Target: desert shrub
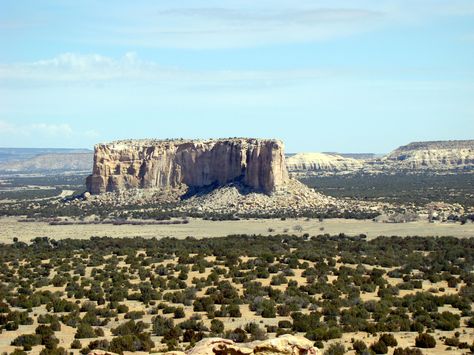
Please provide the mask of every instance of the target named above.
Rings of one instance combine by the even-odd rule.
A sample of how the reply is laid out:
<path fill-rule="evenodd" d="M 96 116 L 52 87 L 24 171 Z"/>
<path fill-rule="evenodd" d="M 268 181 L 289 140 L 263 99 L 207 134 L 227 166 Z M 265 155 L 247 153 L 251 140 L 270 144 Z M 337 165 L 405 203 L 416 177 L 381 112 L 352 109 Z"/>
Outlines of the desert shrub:
<path fill-rule="evenodd" d="M 321 314 L 316 312 L 312 312 L 309 314 L 304 314 L 300 312 L 294 312 L 290 315 L 293 320 L 293 330 L 297 332 L 307 332 L 311 330 L 320 326 L 320 322 Z"/>
<path fill-rule="evenodd" d="M 79 339 L 76 339 L 71 343 L 70 348 L 73 349 L 81 349 L 82 347 L 82 345 Z"/>
<path fill-rule="evenodd" d="M 42 340 L 40 335 L 34 334 L 25 334 L 17 337 L 11 342 L 11 345 L 16 346 L 21 346 L 30 350 L 32 346 L 40 345 Z"/>
<path fill-rule="evenodd" d="M 251 322 L 253 323 L 248 323 L 244 328 L 247 333 L 251 334 L 251 341 L 258 340 L 263 340 L 267 338 L 265 330 L 259 327 L 257 323 Z"/>
<path fill-rule="evenodd" d="M 96 333 L 90 324 L 84 323 L 80 323 L 78 327 L 75 335 L 75 339 L 94 338 L 96 338 Z"/>
<path fill-rule="evenodd" d="M 226 338 L 232 340 L 237 343 L 242 343 L 247 341 L 247 337 L 246 333 L 243 329 L 239 328 L 234 329 L 234 330 L 226 332 L 225 337 Z"/>
<path fill-rule="evenodd" d="M 105 334 L 103 329 L 99 327 L 100 328 L 95 328 L 94 331 L 96 337 L 103 337 Z"/>
<path fill-rule="evenodd" d="M 121 314 L 129 312 L 129 307 L 127 305 L 123 304 L 119 304 L 117 307 L 117 313 Z"/>
<path fill-rule="evenodd" d="M 436 341 L 432 335 L 425 333 L 421 333 L 423 334 L 420 334 L 416 337 L 415 342 L 416 347 L 421 348 L 434 348 L 436 345 Z"/>
<path fill-rule="evenodd" d="M 172 319 L 167 318 L 158 315 L 152 319 L 152 325 L 153 333 L 158 336 L 163 336 L 167 333 L 172 329 L 174 328 L 174 323 Z"/>
<path fill-rule="evenodd" d="M 280 316 L 288 316 L 290 314 L 291 310 L 289 306 L 287 305 L 278 305 L 277 308 L 277 314 Z"/>
<path fill-rule="evenodd" d="M 355 349 L 356 353 L 357 354 L 361 354 L 365 351 L 367 350 L 367 345 L 361 340 L 355 340 L 352 345 L 354 351 Z"/>
<path fill-rule="evenodd" d="M 68 353 L 64 348 L 60 347 L 59 348 L 53 347 L 55 348 L 44 348 L 40 353 L 40 355 L 68 355 Z"/>
<path fill-rule="evenodd" d="M 137 351 L 150 352 L 155 345 L 151 339 L 149 333 L 142 333 L 137 335 L 137 334 L 115 337 L 110 343 L 109 351 L 117 353 L 122 353 L 125 351 L 130 351 L 134 352 Z"/>
<path fill-rule="evenodd" d="M 385 343 L 388 347 L 394 347 L 398 345 L 398 343 L 393 334 L 387 334 L 387 333 L 381 335 L 379 341 L 381 341 Z"/>
<path fill-rule="evenodd" d="M 438 329 L 446 331 L 451 331 L 459 327 L 460 323 L 460 317 L 457 315 L 450 312 L 445 311 L 435 316 L 435 327 Z"/>
<path fill-rule="evenodd" d="M 110 344 L 108 340 L 104 339 L 99 339 L 101 340 L 97 340 L 91 341 L 87 347 L 88 350 L 94 350 L 98 349 L 103 350 L 108 350 L 110 346 Z"/>
<path fill-rule="evenodd" d="M 316 341 L 326 341 L 332 339 L 341 338 L 342 336 L 342 332 L 340 328 L 336 327 L 328 327 L 321 325 L 311 329 L 306 333 L 305 337 L 306 337 L 311 340 Z"/>
<path fill-rule="evenodd" d="M 13 331 L 18 330 L 19 326 L 20 325 L 16 322 L 8 322 L 5 326 L 5 330 L 9 331 Z"/>
<path fill-rule="evenodd" d="M 137 322 L 133 321 L 135 320 L 130 320 L 130 321 L 120 324 L 118 327 L 111 329 L 112 334 L 116 336 L 123 336 L 133 334 L 139 334 L 143 332 L 148 326 L 148 325 L 141 321 Z"/>
<path fill-rule="evenodd" d="M 221 321 L 217 319 L 213 319 L 211 322 L 210 328 L 211 332 L 216 334 L 220 334 L 224 332 L 224 323 Z"/>
<path fill-rule="evenodd" d="M 386 344 L 383 341 L 379 340 L 370 346 L 370 349 L 376 354 L 385 354 L 388 352 L 388 348 Z"/>
<path fill-rule="evenodd" d="M 195 332 L 195 331 L 191 329 L 188 329 L 184 332 L 183 337 L 183 342 L 188 342 L 191 344 L 193 344 L 203 339 L 204 337 L 204 333 L 202 332 Z"/>
<path fill-rule="evenodd" d="M 393 355 L 423 355 L 422 351 L 419 349 L 415 348 L 411 348 L 407 347 L 408 348 L 402 348 L 400 347 L 395 349 Z"/>
<path fill-rule="evenodd" d="M 174 318 L 177 319 L 183 318 L 185 317 L 185 313 L 183 307 L 177 307 L 174 311 Z"/>
<path fill-rule="evenodd" d="M 341 343 L 333 343 L 325 350 L 323 354 L 326 355 L 341 355 L 345 354 L 346 350 L 343 344 Z"/>
<path fill-rule="evenodd" d="M 127 319 L 135 320 L 143 318 L 144 314 L 144 312 L 142 311 L 132 311 L 125 314 L 124 318 Z"/>
<path fill-rule="evenodd" d="M 460 342 L 459 338 L 455 337 L 451 337 L 453 338 L 446 338 L 444 342 L 445 345 L 450 346 L 455 346 L 455 347 L 459 346 Z"/>
<path fill-rule="evenodd" d="M 291 321 L 286 320 L 282 320 L 278 322 L 278 327 L 281 328 L 292 328 L 292 324 Z"/>
<path fill-rule="evenodd" d="M 27 355 L 29 354 L 25 351 L 20 349 L 15 349 L 14 351 L 9 354 L 12 355 Z"/>

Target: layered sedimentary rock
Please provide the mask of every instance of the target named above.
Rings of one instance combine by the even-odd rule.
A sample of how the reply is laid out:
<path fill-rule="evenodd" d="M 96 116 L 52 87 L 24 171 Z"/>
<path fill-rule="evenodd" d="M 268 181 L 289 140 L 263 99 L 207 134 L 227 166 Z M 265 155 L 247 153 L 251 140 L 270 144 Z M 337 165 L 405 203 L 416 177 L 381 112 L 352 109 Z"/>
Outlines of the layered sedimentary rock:
<path fill-rule="evenodd" d="M 428 172 L 439 174 L 449 173 L 453 171 L 474 171 L 474 140 L 459 140 L 457 141 L 438 141 L 414 142 L 398 148 L 381 158 L 361 159 L 352 159 L 335 154 L 317 153 L 300 153 L 287 158 L 287 166 L 289 171 L 298 175 L 329 175 L 357 173 L 381 174 L 386 173 L 391 174 L 401 172 L 419 173 Z"/>
<path fill-rule="evenodd" d="M 192 188 L 196 188 L 214 185 L 220 186 L 237 181 L 254 190 L 270 193 L 276 190 L 287 182 L 288 174 L 286 169 L 283 142 L 276 140 L 244 139 L 234 139 L 202 140 L 141 140 L 119 141 L 95 145 L 93 171 L 87 180 L 88 191 L 93 194 L 139 188 L 175 188 L 184 185 Z"/>
<path fill-rule="evenodd" d="M 337 154 L 315 153 L 299 153 L 292 156 L 287 159 L 287 167 L 290 172 L 297 172 L 326 171 L 333 172 L 354 171 L 363 168 L 363 161 L 350 158 L 345 158 Z"/>
<path fill-rule="evenodd" d="M 406 169 L 415 170 L 449 170 L 474 169 L 474 140 L 460 140 L 458 141 L 440 141 L 414 142 L 398 148 L 382 159 L 385 168 L 402 170 Z"/>

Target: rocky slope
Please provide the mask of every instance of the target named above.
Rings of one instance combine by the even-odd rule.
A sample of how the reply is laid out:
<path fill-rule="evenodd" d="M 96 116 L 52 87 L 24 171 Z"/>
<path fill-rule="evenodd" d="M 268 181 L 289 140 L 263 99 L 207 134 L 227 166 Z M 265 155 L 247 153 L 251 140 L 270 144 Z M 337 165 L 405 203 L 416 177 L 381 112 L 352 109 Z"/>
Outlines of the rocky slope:
<path fill-rule="evenodd" d="M 352 171 L 360 169 L 363 167 L 363 161 L 350 158 L 345 158 L 336 154 L 314 153 L 299 153 L 287 159 L 287 166 L 289 171 L 297 173 L 300 172 L 309 172 L 328 171 L 333 172 Z"/>
<path fill-rule="evenodd" d="M 199 188 L 211 185 L 221 186 L 234 181 L 238 181 L 254 190 L 269 193 L 275 191 L 288 180 L 288 174 L 286 169 L 283 143 L 277 140 L 241 139 L 200 140 L 140 140 L 120 141 L 95 145 L 93 171 L 87 180 L 88 191 L 94 194 L 113 191 L 121 191 L 136 188 L 157 188 L 161 189 L 178 188 L 183 185 L 192 188 Z"/>
<path fill-rule="evenodd" d="M 461 140 L 459 141 L 439 141 L 415 142 L 400 147 L 381 159 L 383 170 L 436 170 L 440 171 L 474 169 L 474 140 Z"/>

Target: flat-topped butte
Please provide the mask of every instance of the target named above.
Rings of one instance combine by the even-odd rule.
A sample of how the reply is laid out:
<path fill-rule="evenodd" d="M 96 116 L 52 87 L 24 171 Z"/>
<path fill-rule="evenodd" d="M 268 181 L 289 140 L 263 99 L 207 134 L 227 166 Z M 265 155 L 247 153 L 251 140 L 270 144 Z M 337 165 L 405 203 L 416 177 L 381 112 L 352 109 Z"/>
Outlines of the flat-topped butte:
<path fill-rule="evenodd" d="M 87 180 L 88 191 L 94 194 L 111 191 L 119 191 L 135 188 L 174 188 L 184 185 L 191 187 L 220 186 L 237 181 L 257 191 L 271 193 L 276 190 L 288 180 L 288 175 L 285 162 L 284 146 L 281 141 L 272 139 L 238 138 L 227 139 L 193 140 L 155 140 L 151 139 L 137 140 L 124 140 L 95 145 L 93 173 Z"/>

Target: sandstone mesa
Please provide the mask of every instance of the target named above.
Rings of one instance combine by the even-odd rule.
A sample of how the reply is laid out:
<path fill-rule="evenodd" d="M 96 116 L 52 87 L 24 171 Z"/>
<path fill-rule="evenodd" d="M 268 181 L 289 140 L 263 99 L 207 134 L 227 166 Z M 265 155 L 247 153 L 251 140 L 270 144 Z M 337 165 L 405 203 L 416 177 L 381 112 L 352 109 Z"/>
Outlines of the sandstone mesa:
<path fill-rule="evenodd" d="M 138 140 L 120 141 L 95 145 L 93 171 L 87 180 L 88 191 L 93 194 L 126 190 L 136 188 L 178 188 L 182 185 L 192 188 L 199 188 L 213 185 L 222 186 L 231 182 L 239 182 L 257 191 L 272 193 L 288 181 L 288 173 L 286 168 L 283 142 L 276 140 L 236 138 L 232 139 L 200 140 Z"/>

